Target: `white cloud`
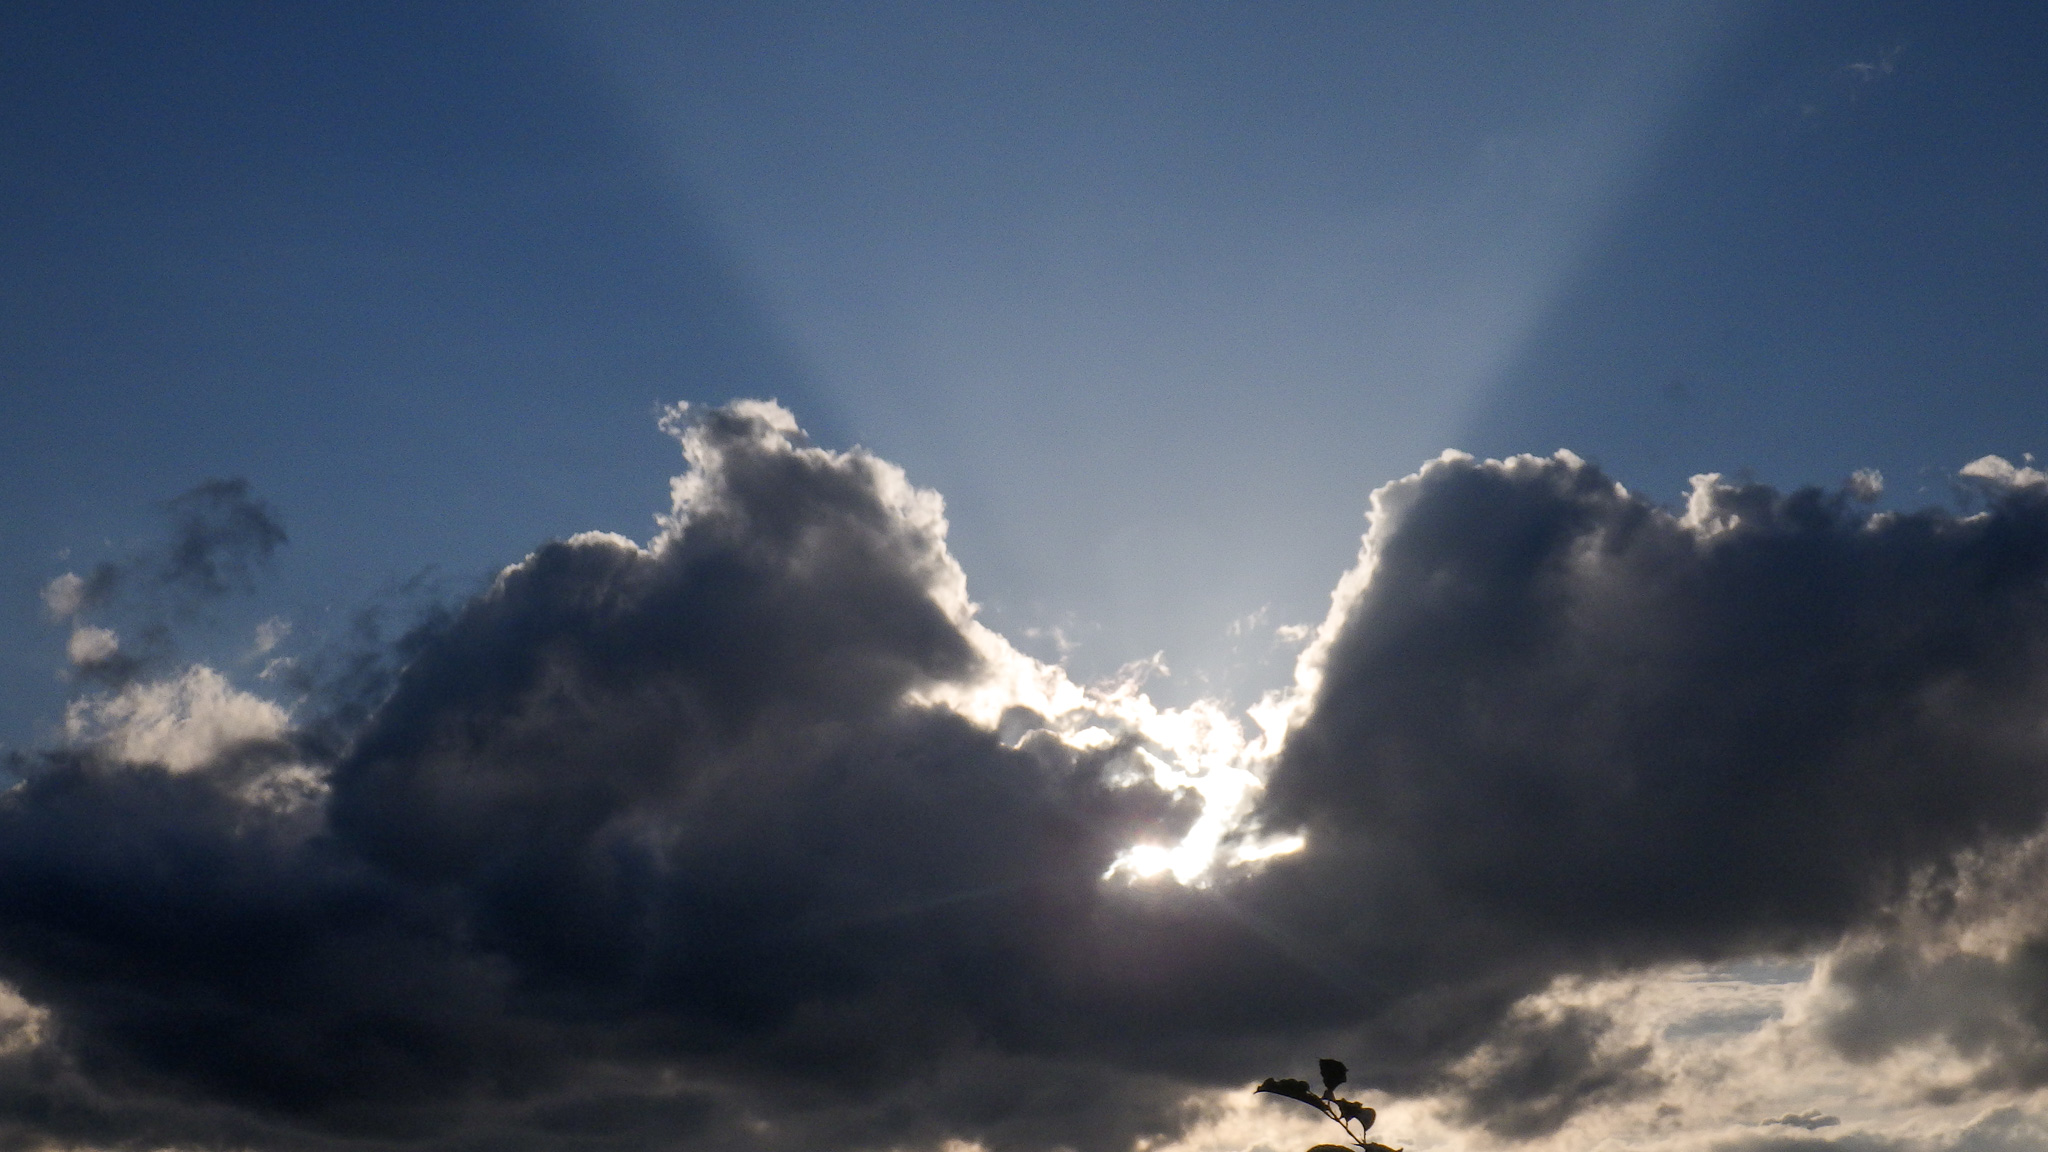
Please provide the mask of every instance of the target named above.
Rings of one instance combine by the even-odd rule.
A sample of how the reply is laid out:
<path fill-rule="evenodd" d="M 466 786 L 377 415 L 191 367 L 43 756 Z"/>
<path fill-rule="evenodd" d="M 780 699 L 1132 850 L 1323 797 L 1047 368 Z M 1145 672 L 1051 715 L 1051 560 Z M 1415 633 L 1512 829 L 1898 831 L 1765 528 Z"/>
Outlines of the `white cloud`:
<path fill-rule="evenodd" d="M 171 679 L 130 684 L 118 693 L 75 701 L 67 708 L 64 725 L 67 737 L 75 743 L 92 746 L 115 760 L 139 764 L 158 764 L 173 772 L 189 771 L 206 764 L 236 745 L 283 739 L 289 728 L 288 714 L 276 704 L 234 688 L 218 671 L 196 664 Z"/>
<path fill-rule="evenodd" d="M 42 601 L 51 617 L 60 620 L 68 618 L 77 612 L 83 603 L 86 582 L 75 573 L 67 572 L 48 583 L 41 592 Z"/>
<path fill-rule="evenodd" d="M 1987 455 L 1965 465 L 1958 474 L 1963 477 L 1985 481 L 1997 488 L 2010 489 L 2038 487 L 2048 483 L 2048 474 L 2031 467 L 2017 467 L 2001 456 Z"/>
<path fill-rule="evenodd" d="M 0 981 L 0 1058 L 12 1057 L 41 1045 L 46 1034 L 50 1015 L 48 1011 L 27 1001 L 14 986 Z"/>
<path fill-rule="evenodd" d="M 119 649 L 118 637 L 112 630 L 84 625 L 74 626 L 67 644 L 67 655 L 72 664 L 80 667 L 102 663 L 116 654 Z"/>
<path fill-rule="evenodd" d="M 256 626 L 253 642 L 252 655 L 257 656 L 267 655 L 289 636 L 292 630 L 291 622 L 283 618 L 274 616 L 261 622 Z"/>

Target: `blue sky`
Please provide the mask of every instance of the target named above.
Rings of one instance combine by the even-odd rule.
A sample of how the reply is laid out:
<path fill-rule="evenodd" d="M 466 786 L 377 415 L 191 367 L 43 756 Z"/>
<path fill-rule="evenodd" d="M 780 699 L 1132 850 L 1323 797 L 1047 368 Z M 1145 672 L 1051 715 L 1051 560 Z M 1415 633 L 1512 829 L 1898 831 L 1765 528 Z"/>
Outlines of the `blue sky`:
<path fill-rule="evenodd" d="M 644 536 L 673 456 L 651 424 L 659 403 L 777 396 L 828 444 L 865 443 L 946 494 L 976 594 L 1006 632 L 1059 628 L 1088 675 L 1164 650 L 1184 692 L 1247 687 L 1273 670 L 1234 672 L 1227 626 L 1265 606 L 1273 624 L 1313 620 L 1355 540 L 1366 492 L 1448 446 L 1491 455 L 1569 447 L 1658 499 L 1675 499 L 1694 471 L 1744 472 L 1789 486 L 1880 467 L 1899 498 L 1943 500 L 1945 474 L 1981 453 L 2030 451 L 2043 360 L 2038 31 L 2019 8 L 1956 16 L 1913 5 L 1572 5 L 1509 15 L 1480 6 L 784 6 L 745 15 L 675 4 L 281 13 L 223 4 L 152 13 L 115 6 L 24 9 L 9 47 L 7 550 L 14 629 L 37 636 L 31 591 L 64 563 L 142 529 L 153 503 L 208 477 L 248 476 L 294 534 L 274 588 L 301 611 L 338 611 L 428 566 L 467 582 L 548 537 L 595 526 Z M 10 744 L 55 707 L 43 652 L 11 645 Z"/>
<path fill-rule="evenodd" d="M 164 587 L 97 610 L 160 677 L 198 659 L 250 692 L 278 652 L 329 672 L 364 650 L 403 664 L 392 633 L 437 604 L 454 614 L 502 568 L 579 531 L 655 538 L 682 461 L 659 423 L 670 405 L 774 398 L 826 450 L 865 449 L 945 498 L 950 556 L 988 628 L 1083 689 L 1159 652 L 1142 720 L 1090 699 L 1181 755 L 1250 764 L 1266 753 L 1197 751 L 1189 717 L 1235 716 L 1271 689 L 1312 696 L 1295 658 L 1366 661 L 1365 623 L 1310 641 L 1358 552 L 1373 491 L 1436 493 L 1463 472 L 1415 473 L 1448 447 L 1491 458 L 1568 449 L 1655 505 L 1678 511 L 1697 473 L 1791 489 L 1881 472 L 1885 511 L 1992 504 L 2048 440 L 2048 21 L 2023 4 L 1650 2 L 1527 6 L 1390 2 L 711 5 L 625 1 L 504 5 L 16 4 L 0 22 L 0 626 L 0 749 L 30 755 L 114 723 L 131 682 L 95 681 L 46 594 L 54 578 L 111 563 L 140 589 L 179 494 L 235 478 L 290 537 L 212 595 Z M 1514 1012 L 1643 1028 L 1694 984 L 1760 1002 L 1798 981 L 1706 979 L 1748 944 L 1646 950 L 1633 991 L 1569 965 Z M 1782 954 L 1820 1005 L 1877 949 L 1847 911 Z M 1449 1144 L 1496 1122 L 1416 1079 L 1410 1120 Z M 1991 490 L 1957 470 L 1992 453 L 2015 465 Z M 272 714 L 241 703 L 229 731 L 271 733 Z M 1190 1084 L 1226 1075 L 1190 1056 Z"/>

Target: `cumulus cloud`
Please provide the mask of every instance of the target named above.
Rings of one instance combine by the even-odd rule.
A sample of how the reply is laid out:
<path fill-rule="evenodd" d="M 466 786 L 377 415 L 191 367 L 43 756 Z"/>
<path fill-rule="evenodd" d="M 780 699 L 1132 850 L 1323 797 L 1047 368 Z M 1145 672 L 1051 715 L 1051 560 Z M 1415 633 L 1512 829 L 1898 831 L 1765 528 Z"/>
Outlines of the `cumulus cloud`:
<path fill-rule="evenodd" d="M 2048 701 L 2048 503 L 2032 485 L 2001 488 L 1982 515 L 1860 512 L 1845 493 L 1788 493 L 1701 476 L 1683 514 L 1652 506 L 1574 457 L 1486 462 L 1450 455 L 1383 492 L 1353 590 L 1312 652 L 1315 693 L 1272 778 L 1265 820 L 1307 830 L 1308 850 L 1284 866 L 1354 923 L 1383 925 L 1362 947 L 1426 962 L 1436 979 L 1518 979 L 1517 973 L 1794 949 L 1821 944 L 1901 896 L 1913 871 L 1968 847 L 2033 831 L 2048 800 L 2048 736 L 2038 719 Z"/>
<path fill-rule="evenodd" d="M 663 532 L 648 545 L 596 534 L 547 545 L 502 574 L 491 590 L 411 642 L 415 654 L 387 699 L 320 776 L 319 824 L 250 802 L 242 760 L 290 758 L 288 718 L 202 669 L 81 702 L 71 716 L 73 746 L 0 804 L 0 969 L 62 1023 L 60 1055 L 124 1107 L 158 1107 L 169 1131 L 196 1122 L 151 1101 L 209 1100 L 272 1145 L 488 1132 L 495 1147 L 551 1144 L 565 1131 L 615 1145 L 935 1142 L 962 1132 L 995 1146 L 1097 1145 L 1180 1124 L 1186 1091 L 1174 1077 L 1096 1062 L 1064 1040 L 1085 1008 L 1090 924 L 1104 913 L 1103 874 L 1131 843 L 1177 839 L 1195 813 L 1133 766 L 1134 737 L 1065 743 L 1028 711 L 986 727 L 931 699 L 954 693 L 965 710 L 983 684 L 1019 673 L 1009 653 L 974 625 L 937 500 L 870 455 L 810 449 L 781 409 L 748 404 L 673 420 L 690 464 Z"/>
<path fill-rule="evenodd" d="M 66 646 L 67 657 L 74 666 L 87 667 L 106 664 L 118 655 L 120 648 L 117 635 L 113 630 L 85 625 L 78 625 L 73 628 Z"/>
<path fill-rule="evenodd" d="M 1870 512 L 1869 483 L 1789 493 L 1702 476 L 1682 510 L 1650 504 L 1571 455 L 1483 462 L 1451 453 L 1376 494 L 1364 549 L 1254 738 L 1220 705 L 1154 708 L 1139 678 L 1083 689 L 982 626 L 947 543 L 943 503 L 881 459 L 814 447 L 780 406 L 750 402 L 666 416 L 688 463 L 652 541 L 592 533 L 546 544 L 403 642 L 399 669 L 360 711 L 314 698 L 286 710 L 199 666 L 84 697 L 67 716 L 67 737 L 0 800 L 0 970 L 36 1022 L 19 1058 L 0 1052 L 0 1140 L 321 1148 L 593 1147 L 1114 1149 L 1241 1130 L 1244 1083 L 1338 1054 L 1364 1089 L 1423 1102 L 1400 1122 L 1541 1144 L 1608 1112 L 1652 1135 L 1676 1131 L 1719 1047 L 1816 1036 L 1849 1064 L 1936 1040 L 1976 1061 L 1965 1095 L 2032 1085 L 2033 1031 L 1957 1030 L 1973 1011 L 2006 1022 L 2041 984 L 2027 948 L 2041 922 L 1956 916 L 1958 881 L 2024 853 L 2048 806 L 2048 488 L 1982 464 L 1977 512 Z M 284 539 L 271 512 L 233 484 L 182 496 L 156 578 L 176 594 L 233 590 Z M 1681 1011 L 1629 981 L 1675 964 L 1830 951 L 1796 1022 L 1784 993 L 1735 980 L 1715 1012 Z M 1784 1130 L 1821 1115 L 1769 1096 L 1741 1147 L 1910 1147 L 1852 1117 L 1824 1135 Z M 1921 1015 L 1871 1016 L 1892 970 L 1953 991 Z M 45 597 L 56 616 L 91 610 L 91 577 Z M 1696 999 L 1709 985 L 1659 977 Z"/>
<path fill-rule="evenodd" d="M 2014 841 L 2040 826 L 2048 781 L 2048 734 L 2042 727 L 2048 673 L 2048 504 L 2024 477 L 1989 486 L 1982 514 L 1865 512 L 1853 492 L 1782 492 L 1700 476 L 1683 510 L 1666 510 L 1625 491 L 1590 465 L 1566 455 L 1482 462 L 1452 453 L 1375 495 L 1373 527 L 1320 635 L 1304 656 L 1300 694 L 1269 709 L 1292 726 L 1259 815 L 1268 828 L 1301 831 L 1306 850 L 1275 862 L 1251 887 L 1268 924 L 1344 960 L 1360 1006 L 1361 1044 L 1389 1057 L 1371 1073 L 1383 1083 L 1425 1089 L 1442 1077 L 1440 1053 L 1513 1027 L 1512 1004 L 1564 973 L 1597 973 L 1670 961 L 1808 952 L 1887 916 L 1920 874 L 1964 850 Z M 1524 1101 L 1472 1092 L 1469 1119 L 1521 1129 Z M 1541 1116 L 1546 1093 L 1532 1083 L 1524 1098 Z"/>
<path fill-rule="evenodd" d="M 171 773 L 189 772 L 213 763 L 247 744 L 285 744 L 289 726 L 287 714 L 275 703 L 234 689 L 218 671 L 194 665 L 178 676 L 160 681 L 130 684 L 117 693 L 76 700 L 66 711 L 65 732 L 75 745 L 89 748 L 97 755 L 116 762 L 159 765 Z"/>
<path fill-rule="evenodd" d="M 43 589 L 41 598 L 52 619 L 66 619 L 78 612 L 85 602 L 85 581 L 75 573 L 67 572 L 51 580 Z"/>
<path fill-rule="evenodd" d="M 1965 465 L 1958 474 L 1963 478 L 1984 483 L 1995 489 L 2007 490 L 2048 486 L 2048 475 L 2030 466 L 2016 466 L 2006 459 L 1996 455 L 1987 455 Z"/>

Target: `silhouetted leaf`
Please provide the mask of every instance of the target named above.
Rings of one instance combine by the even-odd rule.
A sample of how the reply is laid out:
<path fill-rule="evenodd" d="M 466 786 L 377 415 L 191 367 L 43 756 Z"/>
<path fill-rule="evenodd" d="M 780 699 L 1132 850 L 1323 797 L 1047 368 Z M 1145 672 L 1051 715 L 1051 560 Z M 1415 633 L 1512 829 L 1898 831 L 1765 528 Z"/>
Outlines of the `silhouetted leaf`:
<path fill-rule="evenodd" d="M 1326 1111 L 1321 1099 L 1315 1095 L 1307 1082 L 1297 1079 L 1284 1079 L 1268 1078 L 1255 1091 L 1261 1093 L 1270 1093 L 1297 1100 L 1316 1108 L 1320 1111 Z"/>
<path fill-rule="evenodd" d="M 1268 1078 L 1256 1088 L 1256 1092 L 1280 1095 L 1312 1106 L 1343 1128 L 1347 1139 L 1355 1142 L 1348 1145 L 1321 1144 L 1310 1148 L 1307 1152 L 1403 1152 L 1383 1144 L 1364 1142 L 1363 1137 L 1376 1121 L 1376 1110 L 1357 1101 L 1335 1096 L 1335 1089 L 1348 1078 L 1348 1070 L 1342 1062 L 1325 1058 L 1319 1062 L 1325 1090 L 1321 1096 L 1316 1095 L 1306 1081 L 1288 1078 Z M 1355 1133 L 1350 1125 L 1355 1122 L 1358 1126 Z"/>
<path fill-rule="evenodd" d="M 1335 1101 L 1342 1119 L 1358 1121 L 1361 1125 L 1361 1132 L 1370 1130 L 1376 1119 L 1376 1111 L 1372 1108 L 1351 1100 L 1340 1099 Z"/>

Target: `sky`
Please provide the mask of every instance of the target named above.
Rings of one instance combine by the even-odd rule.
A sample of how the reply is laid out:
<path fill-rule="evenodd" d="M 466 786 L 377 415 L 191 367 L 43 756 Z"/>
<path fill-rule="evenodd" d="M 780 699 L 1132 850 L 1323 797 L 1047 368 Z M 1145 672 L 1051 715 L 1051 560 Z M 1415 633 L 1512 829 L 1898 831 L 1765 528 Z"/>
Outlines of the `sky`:
<path fill-rule="evenodd" d="M 1335 1137 L 1309 1109 L 1250 1088 L 1340 1058 L 1388 1144 L 1417 1151 L 1987 1152 L 2048 1146 L 2048 477 L 2048 19 L 2028 6 L 1859 3 L 698 4 L 553 0 L 517 5 L 14 4 L 0 20 L 0 623 L 0 1141 L 18 1148 L 1290 1150 Z"/>

